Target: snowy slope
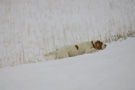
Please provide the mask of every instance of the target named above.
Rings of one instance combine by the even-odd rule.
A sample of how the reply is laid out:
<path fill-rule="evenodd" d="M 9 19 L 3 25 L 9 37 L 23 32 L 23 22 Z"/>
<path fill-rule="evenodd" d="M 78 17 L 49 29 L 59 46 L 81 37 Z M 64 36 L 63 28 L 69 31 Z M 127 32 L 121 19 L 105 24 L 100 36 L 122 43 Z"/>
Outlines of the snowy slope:
<path fill-rule="evenodd" d="M 33 64 L 27 64 L 16 67 L 9 67 L 1 69 L 0 70 L 0 90 L 135 90 L 135 85 L 134 87 L 135 81 L 135 47 L 134 49 L 135 43 L 135 38 L 128 38 L 128 39 L 121 41 L 113 42 L 109 44 L 105 50 L 96 52 L 96 53 L 78 56 L 54 61 L 54 60 L 46 62 L 39 63 Z"/>

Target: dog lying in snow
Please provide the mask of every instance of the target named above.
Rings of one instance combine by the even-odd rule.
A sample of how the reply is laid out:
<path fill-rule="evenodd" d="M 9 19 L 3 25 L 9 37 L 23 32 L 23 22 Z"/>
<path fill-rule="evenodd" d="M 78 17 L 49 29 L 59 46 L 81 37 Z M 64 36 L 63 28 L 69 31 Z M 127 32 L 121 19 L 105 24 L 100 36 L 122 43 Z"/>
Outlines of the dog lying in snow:
<path fill-rule="evenodd" d="M 102 44 L 104 43 L 98 40 L 96 41 L 89 41 L 80 43 L 73 45 L 66 46 L 58 48 L 53 52 L 47 53 L 49 54 L 44 54 L 44 56 L 48 56 L 55 55 L 55 59 L 60 59 L 74 56 L 84 54 L 92 53 L 97 51 L 98 50 L 104 50 L 102 49 L 106 48 L 106 44 Z"/>

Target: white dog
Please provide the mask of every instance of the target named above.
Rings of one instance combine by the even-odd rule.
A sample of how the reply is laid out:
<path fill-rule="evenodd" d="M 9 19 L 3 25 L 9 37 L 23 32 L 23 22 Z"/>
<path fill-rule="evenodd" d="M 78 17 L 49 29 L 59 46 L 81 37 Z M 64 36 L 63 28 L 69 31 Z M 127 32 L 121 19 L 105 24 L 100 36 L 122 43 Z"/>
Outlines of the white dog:
<path fill-rule="evenodd" d="M 80 43 L 73 45 L 66 46 L 58 48 L 53 52 L 51 52 L 47 54 L 43 55 L 46 56 L 48 56 L 55 55 L 55 59 L 58 59 L 70 57 L 78 55 L 92 53 L 97 51 L 98 50 L 104 50 L 102 49 L 106 48 L 106 44 L 102 44 L 104 43 L 98 40 L 96 41 L 89 41 Z"/>

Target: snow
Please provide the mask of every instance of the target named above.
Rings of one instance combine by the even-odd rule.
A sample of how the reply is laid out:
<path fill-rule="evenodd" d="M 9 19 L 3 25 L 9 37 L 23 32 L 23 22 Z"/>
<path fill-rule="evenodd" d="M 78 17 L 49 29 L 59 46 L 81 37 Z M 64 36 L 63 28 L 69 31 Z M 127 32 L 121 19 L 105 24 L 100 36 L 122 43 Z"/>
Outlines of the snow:
<path fill-rule="evenodd" d="M 24 64 L 19 66 L 13 67 L 8 67 L 0 69 L 0 90 L 135 90 L 135 85 L 134 87 L 135 81 L 135 47 L 134 49 L 135 43 L 135 38 L 129 38 L 125 40 L 120 40 L 115 42 L 107 43 L 107 48 L 101 51 L 99 51 L 95 53 L 82 55 L 74 57 L 57 60 L 54 60 L 43 62 L 32 64 Z"/>

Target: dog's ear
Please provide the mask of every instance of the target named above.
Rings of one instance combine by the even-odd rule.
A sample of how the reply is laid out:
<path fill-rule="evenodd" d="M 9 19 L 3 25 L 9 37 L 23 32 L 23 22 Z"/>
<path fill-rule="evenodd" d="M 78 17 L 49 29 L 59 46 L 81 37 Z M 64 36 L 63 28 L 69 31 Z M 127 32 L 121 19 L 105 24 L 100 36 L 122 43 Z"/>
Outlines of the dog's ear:
<path fill-rule="evenodd" d="M 103 49 L 102 48 L 103 43 L 102 42 L 98 40 L 98 41 L 95 42 L 95 48 L 99 50 Z"/>

